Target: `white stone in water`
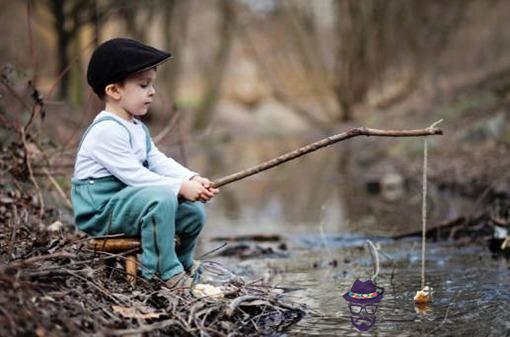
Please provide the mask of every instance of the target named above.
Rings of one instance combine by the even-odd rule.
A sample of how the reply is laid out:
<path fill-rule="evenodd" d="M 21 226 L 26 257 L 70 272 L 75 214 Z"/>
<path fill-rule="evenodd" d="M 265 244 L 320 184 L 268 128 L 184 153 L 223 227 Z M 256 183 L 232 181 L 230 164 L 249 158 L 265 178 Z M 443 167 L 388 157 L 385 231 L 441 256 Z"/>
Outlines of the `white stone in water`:
<path fill-rule="evenodd" d="M 507 237 L 509 233 L 507 228 L 495 225 L 494 228 L 494 238 L 499 239 L 504 239 Z"/>
<path fill-rule="evenodd" d="M 381 188 L 383 197 L 389 201 L 394 201 L 399 199 L 403 196 L 404 192 L 404 180 L 402 176 L 398 174 L 394 173 L 389 173 L 382 177 L 381 182 Z"/>

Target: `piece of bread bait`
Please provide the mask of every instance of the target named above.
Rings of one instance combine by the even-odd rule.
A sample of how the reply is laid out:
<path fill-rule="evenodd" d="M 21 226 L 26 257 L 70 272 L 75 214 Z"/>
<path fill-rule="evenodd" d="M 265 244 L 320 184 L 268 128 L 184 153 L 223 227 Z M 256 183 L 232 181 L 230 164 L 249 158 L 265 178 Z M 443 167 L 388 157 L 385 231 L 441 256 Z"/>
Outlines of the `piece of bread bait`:
<path fill-rule="evenodd" d="M 192 289 L 192 293 L 195 297 L 199 298 L 206 297 L 212 299 L 220 299 L 224 298 L 224 292 L 222 287 L 216 287 L 212 285 L 208 284 L 199 284 L 201 283 L 194 285 Z"/>
<path fill-rule="evenodd" d="M 426 286 L 421 290 L 417 291 L 417 292 L 414 298 L 414 302 L 417 304 L 424 304 L 428 303 L 432 301 L 432 288 Z"/>

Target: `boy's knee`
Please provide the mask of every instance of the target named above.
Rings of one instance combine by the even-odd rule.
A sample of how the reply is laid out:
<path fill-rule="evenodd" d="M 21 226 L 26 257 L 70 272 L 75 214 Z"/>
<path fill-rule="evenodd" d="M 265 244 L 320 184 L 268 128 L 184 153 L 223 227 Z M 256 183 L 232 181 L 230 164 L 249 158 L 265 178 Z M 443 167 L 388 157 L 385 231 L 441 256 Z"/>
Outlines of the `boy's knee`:
<path fill-rule="evenodd" d="M 205 223 L 206 219 L 206 214 L 204 205 L 200 202 L 194 202 L 191 204 L 193 208 L 193 212 L 196 222 L 200 224 L 200 228 L 201 226 L 202 228 Z"/>
<path fill-rule="evenodd" d="M 143 187 L 138 187 L 140 197 L 144 200 L 151 202 L 160 204 L 164 204 L 170 207 L 175 208 L 178 202 L 177 197 L 168 187 L 164 186 L 145 186 Z"/>
<path fill-rule="evenodd" d="M 187 202 L 186 201 L 185 206 L 187 210 L 187 217 L 191 218 L 194 224 L 194 227 L 200 229 L 204 226 L 206 219 L 205 207 L 204 206 L 201 202 Z"/>

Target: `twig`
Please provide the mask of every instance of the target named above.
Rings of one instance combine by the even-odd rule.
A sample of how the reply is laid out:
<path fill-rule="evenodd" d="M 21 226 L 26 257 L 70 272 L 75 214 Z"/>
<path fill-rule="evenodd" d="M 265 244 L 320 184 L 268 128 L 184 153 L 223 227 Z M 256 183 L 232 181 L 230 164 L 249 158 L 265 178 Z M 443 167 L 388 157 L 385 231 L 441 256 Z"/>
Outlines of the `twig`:
<path fill-rule="evenodd" d="M 113 336 L 134 335 L 138 335 L 142 333 L 149 332 L 156 330 L 165 328 L 172 325 L 180 325 L 179 321 L 173 318 L 155 323 L 135 329 L 111 330 L 106 330 L 104 335 L 108 336 L 113 335 Z"/>
<path fill-rule="evenodd" d="M 332 253 L 327 242 L 323 228 L 323 224 L 321 223 L 319 227 L 321 239 L 323 244 L 323 246 L 326 250 L 330 258 L 333 254 Z"/>
<path fill-rule="evenodd" d="M 4 127 L 13 131 L 17 132 L 20 127 L 20 124 L 16 121 L 9 121 L 3 116 L 1 115 L 5 112 L 1 111 L 0 112 L 0 126 Z"/>
<path fill-rule="evenodd" d="M 43 167 L 42 169 L 46 176 L 54 186 L 59 194 L 66 204 L 66 206 L 70 209 L 72 209 L 72 205 L 69 199 L 58 183 L 50 173 L 46 167 Z"/>
<path fill-rule="evenodd" d="M 47 94 L 47 99 L 50 99 L 58 86 L 58 85 L 62 79 L 71 68 L 76 61 L 78 61 L 81 56 L 80 54 L 85 52 L 87 50 L 95 43 L 94 39 L 93 39 L 83 47 L 80 51 L 81 53 L 72 58 L 68 65 L 62 70 L 53 83 L 50 88 Z"/>
<path fill-rule="evenodd" d="M 176 126 L 180 119 L 181 115 L 180 110 L 174 105 L 171 110 L 174 114 L 173 115 L 170 119 L 168 123 L 163 130 L 161 130 L 153 139 L 153 143 L 157 144 Z"/>
<path fill-rule="evenodd" d="M 259 300 L 268 301 L 268 298 L 260 296 L 249 295 L 245 295 L 237 298 L 232 301 L 231 302 L 228 307 L 226 311 L 227 316 L 232 316 L 234 312 L 243 302 L 255 300 Z"/>
<path fill-rule="evenodd" d="M 48 163 L 51 163 L 55 157 L 61 157 L 71 144 L 71 142 L 75 137 L 79 131 L 81 131 L 79 127 L 75 127 L 73 131 L 69 137 L 64 141 L 62 146 L 54 151 L 47 159 Z M 78 122 L 78 126 L 82 127 L 81 126 L 84 122 L 88 114 L 91 99 L 93 95 L 93 92 L 89 91 L 87 95 L 87 98 L 83 106 L 83 108 L 80 121 Z M 45 103 L 48 103 L 47 99 Z M 73 153 L 74 156 L 74 150 Z"/>
<path fill-rule="evenodd" d="M 374 273 L 371 279 L 374 283 L 379 273 L 380 268 L 379 263 L 380 265 L 379 260 L 378 251 L 374 244 L 373 244 L 371 240 L 366 240 L 366 244 L 369 246 L 372 258 L 373 258 L 374 266 Z"/>
<path fill-rule="evenodd" d="M 445 324 L 449 314 L 450 308 L 455 301 L 458 296 L 461 292 L 459 289 L 454 295 L 447 308 L 445 312 L 445 315 L 441 323 L 438 325 L 431 331 L 429 332 L 432 334 L 438 330 Z"/>
<path fill-rule="evenodd" d="M 451 305 L 453 304 L 458 296 L 461 292 L 460 290 L 458 291 L 457 291 L 452 299 L 452 300 L 449 304 L 446 310 L 445 315 L 441 324 L 441 325 L 445 323 L 447 319 Z"/>
<path fill-rule="evenodd" d="M 501 245 L 501 250 L 505 250 L 509 245 L 510 247 L 510 236 L 507 236 L 506 238 Z"/>
<path fill-rule="evenodd" d="M 2 77 L 2 80 L 0 81 L 7 89 L 12 96 L 28 111 L 31 111 L 31 108 L 12 86 Z"/>
<path fill-rule="evenodd" d="M 219 250 L 220 250 L 227 246 L 227 244 L 225 241 L 223 244 L 206 252 L 198 257 L 197 259 L 199 260 L 216 252 Z"/>
<path fill-rule="evenodd" d="M 40 208 L 39 213 L 40 220 L 42 220 L 45 210 L 44 202 L 41 190 L 35 178 L 34 177 L 30 159 L 29 156 L 29 150 L 27 145 L 25 131 L 24 127 L 22 127 L 21 129 L 20 127 L 21 138 L 24 146 L 26 159 L 27 168 L 28 168 L 30 179 L 32 182 L 36 190 L 38 195 L 39 203 Z"/>
<path fill-rule="evenodd" d="M 181 124 L 177 124 L 178 145 L 181 160 L 185 166 L 189 166 L 187 164 L 188 160 L 187 159 L 185 145 L 183 129 Z"/>
<path fill-rule="evenodd" d="M 88 284 L 90 284 L 96 289 L 107 297 L 109 298 L 117 304 L 123 304 L 117 297 L 110 293 L 100 285 L 96 284 L 95 282 L 84 277 L 73 271 L 66 269 L 62 269 L 65 270 L 69 274 L 84 281 Z"/>
<path fill-rule="evenodd" d="M 433 123 L 428 127 L 431 129 L 438 127 L 436 126 L 443 122 L 443 119 L 441 119 Z"/>
<path fill-rule="evenodd" d="M 256 166 L 221 178 L 213 182 L 213 187 L 217 188 L 269 169 L 276 166 L 322 148 L 344 140 L 358 136 L 399 137 L 413 137 L 422 136 L 441 135 L 444 133 L 441 129 L 429 127 L 425 129 L 407 130 L 387 130 L 373 129 L 362 127 L 354 128 L 342 133 L 328 137 L 316 142 L 287 153 Z"/>
<path fill-rule="evenodd" d="M 33 98 L 34 102 L 31 108 L 31 113 L 29 119 L 25 125 L 24 128 L 25 133 L 28 131 L 30 126 L 33 121 L 35 116 L 40 113 L 42 119 L 45 113 L 43 109 L 44 105 L 43 97 L 42 96 L 32 82 L 33 81 L 29 81 L 28 86 L 30 87 L 31 93 L 31 97 Z M 39 135 L 41 134 L 40 130 L 37 131 L 39 131 Z"/>
<path fill-rule="evenodd" d="M 382 250 L 380 249 L 378 249 L 378 253 L 379 252 L 392 263 L 392 270 L 390 278 L 390 283 L 394 282 L 393 281 L 394 276 L 396 267 L 396 262 L 387 254 Z"/>
<path fill-rule="evenodd" d="M 13 216 L 14 214 L 12 221 L 13 226 L 10 239 L 8 253 L 7 261 L 10 262 L 12 258 L 12 254 L 14 249 L 14 244 L 17 232 L 18 227 L 20 222 L 17 211 L 17 208 L 15 204 L 13 206 Z"/>
<path fill-rule="evenodd" d="M 24 260 L 14 262 L 7 265 L 2 266 L 3 268 L 1 269 L 7 269 L 18 268 L 33 264 L 37 262 L 46 260 L 54 258 L 71 258 L 76 257 L 76 255 L 71 253 L 61 252 L 57 253 L 38 256 L 34 257 Z"/>

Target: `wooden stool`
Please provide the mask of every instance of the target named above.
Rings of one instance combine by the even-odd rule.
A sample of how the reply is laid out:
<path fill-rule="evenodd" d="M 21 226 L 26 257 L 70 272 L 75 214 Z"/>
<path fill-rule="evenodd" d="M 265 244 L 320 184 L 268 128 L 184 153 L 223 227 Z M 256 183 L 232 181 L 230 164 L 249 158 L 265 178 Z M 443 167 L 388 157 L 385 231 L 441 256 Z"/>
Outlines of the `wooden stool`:
<path fill-rule="evenodd" d="M 121 236 L 121 237 L 97 239 L 91 239 L 88 243 L 89 248 L 95 251 L 100 251 L 115 254 L 123 253 L 128 251 L 132 251 L 126 256 L 125 263 L 126 280 L 133 285 L 136 283 L 138 264 L 137 255 L 141 250 L 141 243 L 139 238 L 133 237 L 125 237 Z M 176 247 L 180 246 L 180 239 L 176 234 L 174 237 Z"/>
<path fill-rule="evenodd" d="M 137 253 L 140 252 L 141 244 L 139 238 L 125 237 L 120 237 L 116 238 L 93 239 L 88 242 L 89 248 L 95 251 L 100 251 L 115 254 L 123 253 L 129 251 L 133 251 L 126 255 L 125 264 L 126 279 L 130 284 L 135 284 L 137 275 L 137 267 L 138 263 L 137 258 Z"/>

